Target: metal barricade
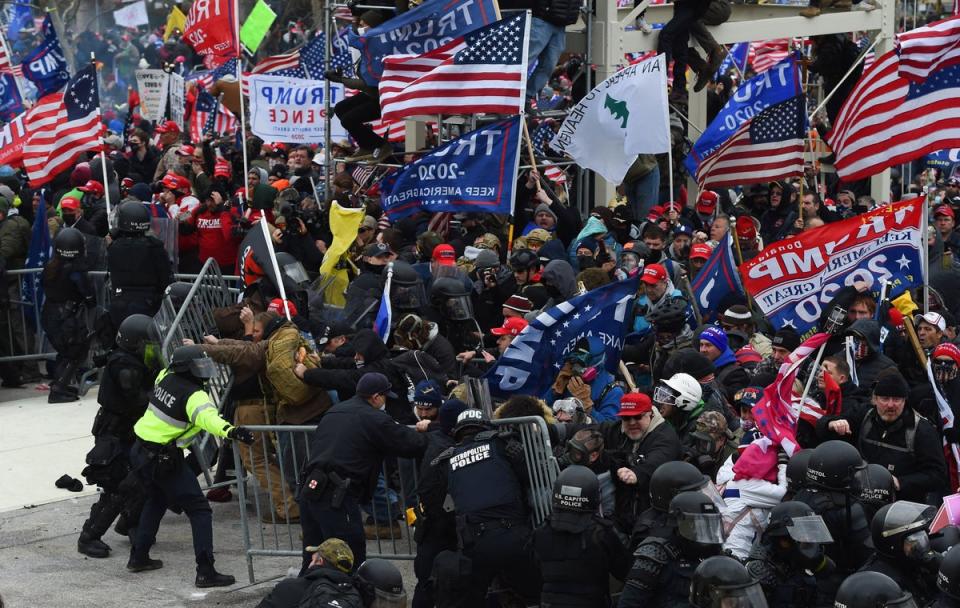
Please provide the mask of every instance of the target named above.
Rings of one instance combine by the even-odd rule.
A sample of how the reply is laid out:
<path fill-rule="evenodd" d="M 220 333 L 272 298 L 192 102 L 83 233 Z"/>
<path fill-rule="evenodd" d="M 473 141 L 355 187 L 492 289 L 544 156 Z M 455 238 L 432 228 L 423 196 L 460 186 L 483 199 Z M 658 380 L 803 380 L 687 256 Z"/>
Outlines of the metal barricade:
<path fill-rule="evenodd" d="M 300 483 L 302 466 L 310 459 L 310 437 L 316 426 L 270 425 L 244 426 L 256 435 L 255 443 L 248 446 L 233 441 L 234 456 L 237 467 L 237 488 L 241 511 L 241 530 L 250 583 L 255 582 L 253 558 L 263 556 L 296 558 L 298 564 L 302 554 L 302 544 L 299 526 L 299 508 L 295 506 L 295 492 Z M 412 459 L 398 459 L 384 464 L 373 501 L 360 505 L 365 517 L 365 531 L 367 535 L 368 557 L 412 560 L 416 553 L 413 530 L 406 522 L 405 511 L 415 504 L 416 461 Z"/>
<path fill-rule="evenodd" d="M 542 523 L 551 513 L 553 485 L 559 473 L 559 466 L 551 447 L 547 425 L 543 418 L 535 416 L 492 420 L 493 425 L 499 429 L 516 432 L 523 448 L 529 483 L 529 497 L 531 504 L 531 517 L 534 528 Z"/>
<path fill-rule="evenodd" d="M 8 282 L 5 287 L 6 295 L 0 298 L 0 363 L 48 360 L 55 358 L 55 351 L 46 339 L 40 320 L 43 300 L 38 293 L 39 278 L 43 268 L 7 270 L 6 274 Z"/>

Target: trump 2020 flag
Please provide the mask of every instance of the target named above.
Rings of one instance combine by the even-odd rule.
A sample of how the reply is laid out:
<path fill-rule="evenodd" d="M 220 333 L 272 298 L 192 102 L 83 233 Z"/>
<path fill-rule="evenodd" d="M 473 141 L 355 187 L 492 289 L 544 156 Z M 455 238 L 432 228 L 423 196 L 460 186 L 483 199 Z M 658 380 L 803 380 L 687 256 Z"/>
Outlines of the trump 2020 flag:
<path fill-rule="evenodd" d="M 38 90 L 38 98 L 60 90 L 68 82 L 70 78 L 66 59 L 50 17 L 48 13 L 43 22 L 43 39 L 40 45 L 24 57 L 21 63 L 24 76 L 35 84 Z"/>
<path fill-rule="evenodd" d="M 723 301 L 731 294 L 743 292 L 733 254 L 731 237 L 729 233 L 723 237 L 691 284 L 696 303 L 702 313 L 703 323 L 710 323 L 714 321 Z"/>
<path fill-rule="evenodd" d="M 733 45 L 723 60 L 716 73 L 715 80 L 719 80 L 724 75 L 731 69 L 736 69 L 738 73 L 742 74 L 746 69 L 746 65 L 749 52 L 750 42 L 741 42 Z"/>
<path fill-rule="evenodd" d="M 894 298 L 913 286 L 921 285 L 924 279 L 921 251 L 921 227 L 923 199 L 917 198 L 889 205 L 867 213 L 810 230 L 770 245 L 741 267 L 741 276 L 745 288 L 775 328 L 792 327 L 802 335 L 816 327 L 824 306 L 829 303 L 840 288 L 861 281 L 865 281 L 877 297 L 882 279 L 887 279 L 889 297 Z"/>
<path fill-rule="evenodd" d="M 652 154 L 668 152 L 670 145 L 666 64 L 662 54 L 624 68 L 597 86 L 570 111 L 550 145 L 556 151 L 572 158 L 581 166 L 595 171 L 611 183 L 620 184 L 639 153 Z"/>
<path fill-rule="evenodd" d="M 605 345 L 605 368 L 615 374 L 619 364 L 624 336 L 629 328 L 629 317 L 639 285 L 639 276 L 625 281 L 615 281 L 556 305 L 541 313 L 516 337 L 491 370 L 484 376 L 489 380 L 491 393 L 495 395 L 525 394 L 541 395 L 550 387 L 562 365 L 563 357 L 572 350 L 581 338 L 600 337 Z"/>
<path fill-rule="evenodd" d="M 511 214 L 520 152 L 521 117 L 511 119 L 491 124 L 453 140 L 406 166 L 397 173 L 385 178 L 382 183 L 382 206 L 392 222 L 421 210 L 431 212 L 474 212 Z"/>
<path fill-rule="evenodd" d="M 741 85 L 698 139 L 684 162 L 690 175 L 696 175 L 699 164 L 715 152 L 739 130 L 740 126 L 768 107 L 787 100 L 802 93 L 800 75 L 794 56 L 790 55 L 766 71 Z"/>
<path fill-rule="evenodd" d="M 393 271 L 393 262 L 388 265 L 387 272 L 387 278 L 384 285 L 379 309 L 374 322 L 374 329 L 386 345 L 390 333 L 392 318 L 392 310 L 390 298 L 390 294 Z"/>

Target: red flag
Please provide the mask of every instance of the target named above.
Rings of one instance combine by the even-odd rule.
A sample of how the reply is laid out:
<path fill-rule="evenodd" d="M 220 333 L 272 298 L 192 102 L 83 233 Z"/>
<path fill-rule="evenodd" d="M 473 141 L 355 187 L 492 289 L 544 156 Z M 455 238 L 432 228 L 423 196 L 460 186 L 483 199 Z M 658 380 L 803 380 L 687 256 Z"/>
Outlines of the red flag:
<path fill-rule="evenodd" d="M 223 57 L 238 56 L 239 47 L 236 40 L 235 8 L 233 0 L 195 0 L 191 6 L 187 16 L 184 33 L 184 37 L 192 47 L 199 55 Z"/>
<path fill-rule="evenodd" d="M 829 373 L 823 372 L 824 382 L 824 403 L 822 404 L 810 397 L 801 405 L 800 410 L 799 418 L 815 425 L 820 418 L 825 415 L 838 415 L 840 411 L 842 395 L 839 386 Z"/>

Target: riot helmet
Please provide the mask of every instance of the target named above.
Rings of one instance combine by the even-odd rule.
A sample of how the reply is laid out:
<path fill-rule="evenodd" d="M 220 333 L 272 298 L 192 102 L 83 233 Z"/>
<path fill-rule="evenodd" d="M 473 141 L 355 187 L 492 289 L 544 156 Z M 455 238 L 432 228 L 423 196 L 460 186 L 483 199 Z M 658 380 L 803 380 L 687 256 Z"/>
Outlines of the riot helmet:
<path fill-rule="evenodd" d="M 685 491 L 676 495 L 670 502 L 668 512 L 676 524 L 677 542 L 688 556 L 702 557 L 719 554 L 724 540 L 722 516 L 716 504 L 701 491 Z"/>
<path fill-rule="evenodd" d="M 846 578 L 840 586 L 835 597 L 834 608 L 918 608 L 911 594 L 902 590 L 898 584 L 889 577 L 881 573 L 873 571 L 864 571 L 854 573 Z"/>
<path fill-rule="evenodd" d="M 839 440 L 831 440 L 821 444 L 813 450 L 807 467 L 806 476 L 807 484 L 823 489 L 842 492 L 856 491 L 856 479 L 858 472 L 864 470 L 866 466 L 856 448 L 847 442 Z"/>
<path fill-rule="evenodd" d="M 954 547 L 946 552 L 940 564 L 937 579 L 937 586 L 939 590 L 952 599 L 960 601 L 960 551 Z"/>
<path fill-rule="evenodd" d="M 877 552 L 887 557 L 898 559 L 904 557 L 913 561 L 926 561 L 932 556 L 928 528 L 936 513 L 936 508 L 929 505 L 902 500 L 881 507 L 874 516 L 870 526 L 873 543 Z"/>
<path fill-rule="evenodd" d="M 161 340 L 153 318 L 142 314 L 133 314 L 124 319 L 118 329 L 116 340 L 118 346 L 125 351 L 135 354 L 143 355 L 149 344 L 155 347 Z"/>
<path fill-rule="evenodd" d="M 858 500 L 863 504 L 876 510 L 883 506 L 893 503 L 896 499 L 896 493 L 893 476 L 885 466 L 870 462 L 858 477 L 860 481 L 858 491 Z"/>
<path fill-rule="evenodd" d="M 169 369 L 174 372 L 180 374 L 187 374 L 199 380 L 206 380 L 215 376 L 217 371 L 217 367 L 215 363 L 203 350 L 200 345 L 187 345 L 178 347 L 174 352 L 170 360 Z"/>
<path fill-rule="evenodd" d="M 425 291 L 421 277 L 411 265 L 405 262 L 397 260 L 393 262 L 393 273 L 390 288 L 391 305 L 398 311 L 409 311 L 418 312 L 426 305 Z"/>
<path fill-rule="evenodd" d="M 935 531 L 930 533 L 930 545 L 932 550 L 944 555 L 951 547 L 960 544 L 960 526 L 949 524 Z M 931 523 L 931 528 L 934 526 Z"/>
<path fill-rule="evenodd" d="M 514 251 L 509 258 L 508 263 L 512 271 L 516 273 L 527 271 L 534 271 L 538 269 L 541 263 L 538 255 L 530 249 L 522 248 Z"/>
<path fill-rule="evenodd" d="M 430 292 L 431 304 L 450 321 L 465 321 L 473 318 L 473 308 L 470 296 L 462 281 L 450 278 L 441 278 L 434 281 Z"/>
<path fill-rule="evenodd" d="M 726 556 L 714 556 L 706 559 L 698 565 L 693 575 L 690 587 L 689 602 L 695 608 L 767 608 L 767 603 L 759 582 L 752 578 L 744 566 L 734 558 Z"/>
<path fill-rule="evenodd" d="M 563 531 L 574 532 L 581 532 L 587 529 L 593 520 L 593 514 L 597 512 L 600 502 L 599 481 L 595 473 L 586 467 L 578 465 L 571 465 L 562 471 L 554 482 L 552 503 L 553 511 L 550 517 L 550 524 L 552 528 Z"/>
<path fill-rule="evenodd" d="M 374 600 L 367 608 L 406 608 L 407 602 L 406 593 L 404 589 L 402 575 L 396 566 L 387 560 L 378 558 L 371 558 L 364 561 L 357 570 L 356 576 L 374 592 Z"/>
<path fill-rule="evenodd" d="M 164 292 L 165 297 L 169 298 L 171 303 L 177 311 L 183 305 L 186 300 L 193 285 L 192 283 L 179 281 L 169 284 Z"/>
<path fill-rule="evenodd" d="M 474 433 L 483 431 L 490 427 L 489 419 L 483 411 L 475 408 L 471 408 L 465 410 L 458 415 L 457 419 L 452 431 L 454 438 L 458 441 L 466 434 L 465 431 L 471 429 Z"/>
<path fill-rule="evenodd" d="M 810 458 L 813 453 L 813 449 L 808 448 L 794 452 L 793 456 L 789 459 L 786 469 L 786 473 L 788 488 L 788 492 L 795 494 L 801 490 L 806 484 L 806 473 Z"/>
<path fill-rule="evenodd" d="M 277 252 L 276 255 L 277 264 L 281 273 L 291 280 L 299 289 L 305 289 L 309 281 L 309 277 L 302 263 L 291 254 L 284 252 Z"/>
<path fill-rule="evenodd" d="M 822 562 L 824 554 L 823 545 L 834 540 L 821 516 L 817 515 L 812 508 L 804 503 L 796 501 L 788 501 L 775 506 L 771 511 L 769 520 L 763 536 L 765 540 L 776 540 L 770 544 L 773 552 L 785 560 L 802 569 L 815 569 Z"/>
<path fill-rule="evenodd" d="M 62 228 L 55 237 L 54 242 L 54 250 L 57 257 L 69 260 L 73 260 L 83 257 L 85 250 L 85 243 L 83 235 L 80 231 L 74 228 Z"/>
<path fill-rule="evenodd" d="M 671 501 L 677 494 L 687 491 L 703 491 L 710 483 L 710 479 L 690 463 L 681 461 L 672 461 L 661 464 L 654 472 L 651 477 L 649 486 L 651 507 L 662 512 L 667 512 Z"/>
<path fill-rule="evenodd" d="M 695 409 L 701 402 L 703 392 L 700 383 L 687 373 L 677 373 L 668 379 L 660 381 L 654 392 L 653 401 L 658 407 L 665 405 L 673 406 L 680 410 L 688 413 Z"/>
<path fill-rule="evenodd" d="M 150 227 L 150 215 L 144 204 L 140 202 L 129 201 L 121 204 L 118 211 L 118 228 L 121 232 L 137 234 L 144 234 Z"/>

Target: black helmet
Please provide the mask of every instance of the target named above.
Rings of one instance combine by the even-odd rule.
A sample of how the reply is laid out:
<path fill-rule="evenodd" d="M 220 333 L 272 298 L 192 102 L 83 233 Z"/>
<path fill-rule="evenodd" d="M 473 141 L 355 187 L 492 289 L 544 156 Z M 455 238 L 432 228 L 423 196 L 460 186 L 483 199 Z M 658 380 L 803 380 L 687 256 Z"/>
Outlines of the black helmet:
<path fill-rule="evenodd" d="M 678 538 L 678 542 L 688 550 L 692 550 L 701 556 L 718 554 L 723 543 L 723 522 L 719 509 L 712 499 L 700 491 L 683 491 L 678 494 L 670 501 L 668 513 L 675 521 Z"/>
<path fill-rule="evenodd" d="M 284 252 L 277 252 L 276 255 L 277 262 L 280 272 L 292 281 L 295 286 L 303 286 L 309 283 L 309 277 L 302 263 L 291 254 Z"/>
<path fill-rule="evenodd" d="M 690 587 L 689 602 L 694 608 L 717 608 L 729 606 L 748 608 L 767 608 L 767 603 L 759 583 L 752 578 L 744 566 L 736 559 L 726 556 L 714 556 L 706 559 L 698 565 L 693 575 Z"/>
<path fill-rule="evenodd" d="M 357 570 L 356 575 L 362 582 L 372 588 L 375 594 L 375 598 L 368 608 L 406 608 L 406 593 L 403 586 L 403 577 L 397 567 L 388 560 L 377 558 L 371 558 L 364 561 Z"/>
<path fill-rule="evenodd" d="M 860 477 L 861 482 L 858 492 L 858 500 L 862 503 L 877 507 L 888 505 L 896 500 L 896 493 L 893 476 L 886 467 L 875 463 L 868 464 Z"/>
<path fill-rule="evenodd" d="M 207 355 L 199 345 L 179 346 L 174 352 L 170 360 L 169 369 L 175 373 L 184 374 L 188 374 L 197 379 L 203 380 L 211 378 L 215 376 L 217 371 L 216 363 Z"/>
<path fill-rule="evenodd" d="M 710 479 L 690 463 L 681 461 L 671 461 L 662 464 L 655 470 L 651 477 L 649 486 L 651 506 L 655 509 L 664 512 L 668 511 L 672 500 L 679 492 L 701 490 L 709 483 Z"/>
<path fill-rule="evenodd" d="M 143 203 L 130 201 L 121 204 L 118 211 L 118 229 L 123 232 L 144 234 L 150 227 L 150 215 L 147 209 Z"/>
<path fill-rule="evenodd" d="M 159 343 L 159 335 L 153 318 L 142 314 L 133 314 L 124 319 L 118 329 L 116 340 L 119 347 L 128 352 L 142 354 L 148 342 Z"/>
<path fill-rule="evenodd" d="M 946 595 L 955 600 L 960 600 L 960 551 L 954 548 L 947 551 L 940 564 L 937 579 L 937 587 Z"/>
<path fill-rule="evenodd" d="M 587 467 L 579 465 L 571 465 L 564 469 L 558 476 L 553 485 L 553 505 L 554 511 L 569 511 L 581 513 L 594 513 L 597 509 L 599 502 L 599 481 L 596 474 Z"/>
<path fill-rule="evenodd" d="M 786 474 L 788 485 L 788 490 L 794 494 L 800 491 L 806 484 L 806 473 L 809 462 L 814 450 L 812 449 L 804 449 L 795 452 L 788 462 L 786 469 Z"/>
<path fill-rule="evenodd" d="M 419 274 L 409 263 L 398 260 L 393 262 L 393 274 L 391 279 L 390 294 L 392 307 L 399 311 L 412 311 L 419 312 L 426 304 L 425 292 L 422 279 Z M 384 280 L 389 273 L 384 273 Z"/>
<path fill-rule="evenodd" d="M 824 489 L 838 491 L 856 490 L 853 486 L 857 473 L 865 468 L 865 464 L 856 448 L 849 443 L 839 440 L 831 440 L 821 444 L 813 450 L 807 467 L 806 476 L 807 484 Z"/>
<path fill-rule="evenodd" d="M 473 309 L 470 296 L 462 281 L 451 278 L 437 278 L 431 288 L 430 297 L 432 305 L 439 311 L 441 311 L 448 320 L 457 321 L 463 321 L 473 318 Z"/>
<path fill-rule="evenodd" d="M 926 530 L 936 513 L 936 508 L 929 505 L 902 500 L 881 507 L 875 514 L 871 523 L 871 534 L 876 551 L 882 555 L 897 559 L 906 558 L 920 561 L 930 554 L 930 541 Z"/>
<path fill-rule="evenodd" d="M 537 269 L 541 264 L 539 256 L 530 249 L 522 248 L 514 251 L 509 258 L 509 266 L 513 271 L 518 272 Z"/>
<path fill-rule="evenodd" d="M 489 418 L 481 409 L 471 408 L 465 410 L 458 415 L 456 422 L 453 428 L 453 436 L 459 440 L 464 430 L 470 428 L 477 429 L 478 432 L 489 428 Z"/>
<path fill-rule="evenodd" d="M 681 298 L 670 298 L 656 309 L 648 313 L 646 316 L 647 321 L 654 326 L 656 332 L 679 332 L 686 320 L 686 312 L 687 304 L 685 300 Z"/>
<path fill-rule="evenodd" d="M 783 559 L 802 569 L 814 569 L 822 563 L 824 551 L 823 544 L 833 542 L 832 536 L 821 516 L 817 515 L 812 508 L 804 503 L 796 501 L 786 501 L 771 509 L 769 521 L 763 535 L 764 540 L 777 539 L 777 542 L 770 542 L 771 549 Z"/>
<path fill-rule="evenodd" d="M 881 573 L 873 571 L 863 571 L 854 573 L 846 578 L 840 586 L 837 592 L 834 603 L 834 608 L 916 608 L 916 604 L 913 599 L 911 594 L 903 591 L 897 583 L 889 577 Z"/>
<path fill-rule="evenodd" d="M 59 231 L 54 240 L 54 249 L 57 256 L 66 259 L 76 259 L 84 256 L 85 247 L 85 243 L 83 235 L 79 230 L 72 228 L 64 228 Z"/>
<path fill-rule="evenodd" d="M 951 548 L 956 545 L 960 544 L 960 527 L 952 525 L 947 525 L 935 532 L 930 534 L 930 541 L 931 549 L 939 553 L 944 554 Z"/>
<path fill-rule="evenodd" d="M 175 309 L 179 310 L 186 300 L 193 285 L 194 284 L 187 282 L 180 281 L 169 284 L 164 293 L 165 297 L 169 298 Z"/>

